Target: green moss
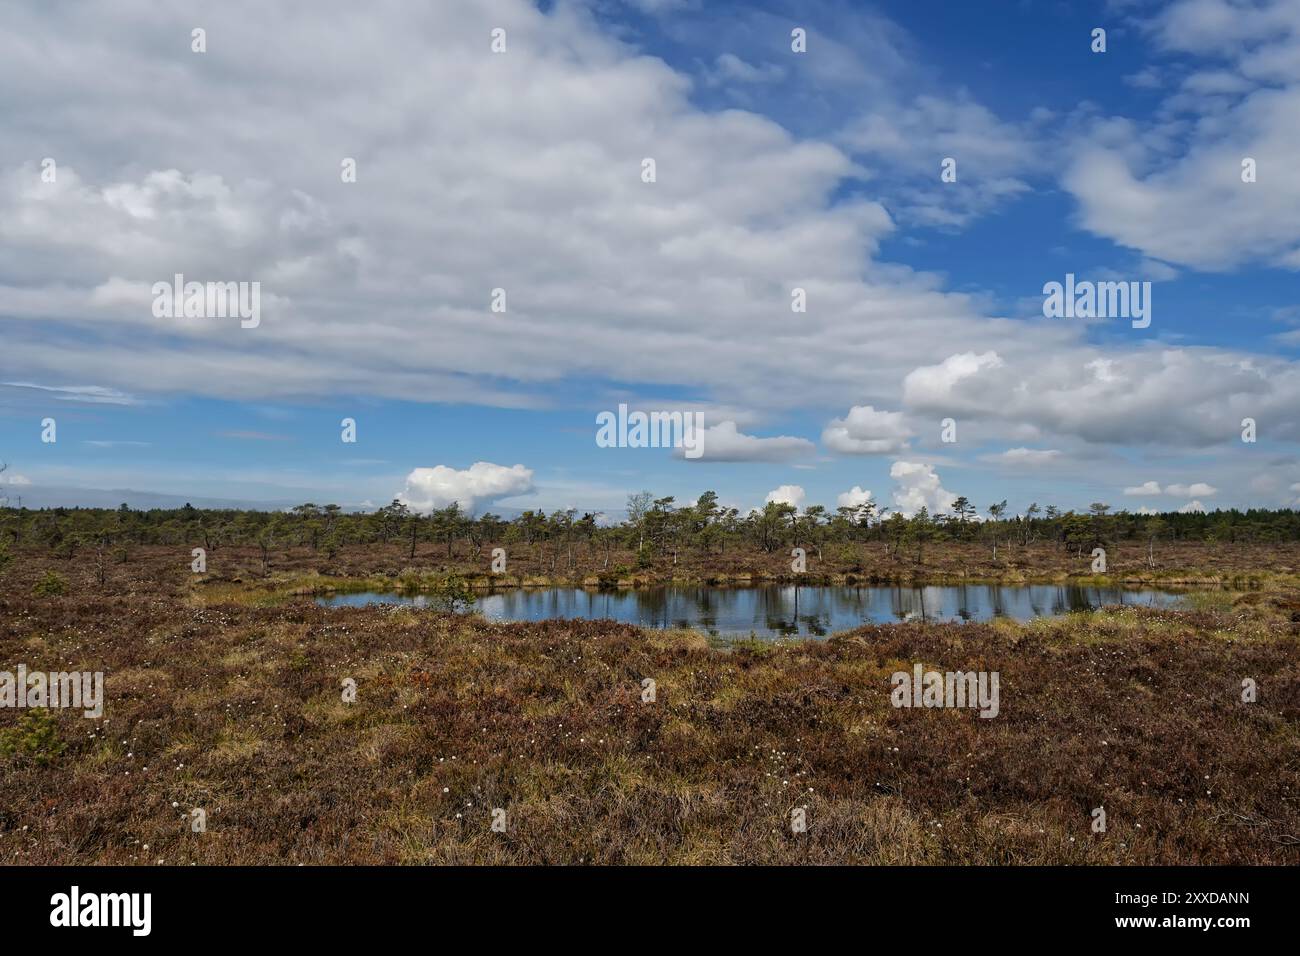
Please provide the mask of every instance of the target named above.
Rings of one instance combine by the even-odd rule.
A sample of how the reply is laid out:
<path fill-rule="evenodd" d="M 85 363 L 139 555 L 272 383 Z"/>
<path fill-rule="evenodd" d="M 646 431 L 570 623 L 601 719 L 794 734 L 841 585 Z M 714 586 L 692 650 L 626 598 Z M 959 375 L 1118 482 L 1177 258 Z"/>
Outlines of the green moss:
<path fill-rule="evenodd" d="M 59 734 L 57 719 L 46 710 L 28 710 L 15 727 L 0 729 L 0 756 L 7 757 L 17 756 L 44 765 L 51 763 L 63 753 L 66 747 Z"/>

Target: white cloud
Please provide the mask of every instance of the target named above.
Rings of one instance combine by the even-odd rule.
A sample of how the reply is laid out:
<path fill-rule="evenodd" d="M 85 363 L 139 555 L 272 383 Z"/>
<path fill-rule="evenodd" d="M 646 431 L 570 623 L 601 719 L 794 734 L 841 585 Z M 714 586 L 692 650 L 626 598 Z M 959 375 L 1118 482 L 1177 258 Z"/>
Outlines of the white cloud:
<path fill-rule="evenodd" d="M 797 485 L 782 485 L 767 494 L 765 502 L 777 502 L 790 504 L 797 508 L 801 506 L 806 496 L 804 488 Z"/>
<path fill-rule="evenodd" d="M 894 506 L 905 516 L 910 517 L 925 506 L 931 515 L 946 512 L 950 509 L 957 496 L 942 487 L 939 478 L 932 465 L 898 460 L 891 465 L 890 475 L 900 486 L 893 494 Z"/>
<path fill-rule="evenodd" d="M 904 405 L 912 412 L 1032 425 L 1049 434 L 1075 436 L 1088 442 L 1201 447 L 1239 442 L 1242 418 L 1269 419 L 1271 438 L 1295 441 L 1300 437 L 1300 422 L 1292 412 L 1300 403 L 1300 370 L 1294 363 L 1208 348 L 1171 348 L 1159 346 L 1112 352 L 1081 346 L 1007 358 L 995 352 L 953 355 L 937 365 L 918 368 L 907 375 L 903 382 Z"/>
<path fill-rule="evenodd" d="M 1216 488 L 1204 482 L 1198 482 L 1190 484 L 1172 483 L 1162 487 L 1157 481 L 1149 480 L 1138 486 L 1132 486 L 1124 488 L 1124 494 L 1132 496 L 1149 496 L 1164 495 L 1189 498 L 1214 496 L 1217 492 Z"/>
<path fill-rule="evenodd" d="M 1088 230 L 1165 261 L 1209 271 L 1230 270 L 1253 262 L 1300 270 L 1300 180 L 1289 173 L 1300 148 L 1300 127 L 1293 120 L 1300 111 L 1300 6 L 1292 0 L 1263 0 L 1246 5 L 1226 0 L 1176 0 L 1144 23 L 1160 48 L 1169 53 L 1210 57 L 1211 68 L 1192 72 L 1147 121 L 1102 116 L 1083 124 L 1062 182 L 1080 203 L 1080 221 Z M 1258 176 L 1254 184 L 1241 181 L 1242 160 L 1254 159 Z"/>
<path fill-rule="evenodd" d="M 0 472 L 0 484 L 15 486 L 24 486 L 31 485 L 31 480 L 25 476 L 20 474 L 12 474 Z"/>
<path fill-rule="evenodd" d="M 1147 90 L 1160 88 L 1163 84 L 1159 71 L 1152 67 L 1148 66 L 1132 74 L 1124 75 L 1123 81 L 1134 88 Z"/>
<path fill-rule="evenodd" d="M 872 492 L 855 485 L 852 489 L 846 492 L 839 494 L 837 498 L 837 507 L 846 507 L 855 508 L 872 502 Z"/>
<path fill-rule="evenodd" d="M 780 376 L 812 401 L 820 391 L 838 405 L 861 385 L 861 367 L 828 369 L 818 353 L 773 346 L 788 330 L 773 301 L 790 301 L 783 275 L 796 276 L 816 303 L 800 341 L 846 341 L 872 311 L 909 315 L 942 330 L 971 316 L 966 297 L 937 293 L 931 280 L 902 267 L 863 282 L 863 267 L 894 223 L 877 201 L 838 202 L 836 191 L 855 166 L 841 148 L 792 135 L 761 115 L 741 110 L 703 112 L 691 104 L 689 78 L 599 32 L 597 20 L 563 3 L 547 14 L 522 0 L 426 5 L 419 12 L 382 0 L 366 8 L 323 1 L 304 41 L 300 20 L 271 6 L 234 2 L 210 10 L 209 35 L 224 37 L 199 71 L 187 46 L 162 41 L 192 28 L 182 11 L 150 10 L 150 31 L 116 7 L 89 18 L 59 9 L 14 11 L 0 40 L 0 90 L 31 82 L 42 89 L 47 108 L 35 111 L 21 96 L 3 97 L 8 154 L 65 156 L 55 184 L 42 184 L 34 161 L 0 170 L 0 254 L 25 281 L 0 293 L 17 316 L 3 362 L 34 376 L 90 371 L 109 384 L 249 400 L 353 393 L 403 399 L 536 407 L 556 381 L 592 373 L 647 388 L 707 382 L 721 401 L 771 408 L 789 400 L 766 384 Z M 152 318 L 140 290 L 177 272 L 198 280 L 260 280 L 263 323 L 242 335 L 221 321 L 166 323 Z M 479 39 L 494 23 L 510 23 L 510 55 L 493 57 Z M 54 65 L 65 57 L 115 82 L 99 86 L 73 82 Z M 51 343 L 45 331 L 57 324 L 98 329 L 105 342 L 72 336 Z M 337 104 L 361 89 L 384 109 L 351 109 L 340 127 Z M 639 179 L 649 134 L 661 174 L 651 189 Z M 359 159 L 357 184 L 340 183 L 339 161 L 381 143 Z M 508 312 L 488 312 L 490 290 L 507 290 Z M 430 101 L 450 104 L 434 127 L 422 121 Z M 259 77 L 259 83 L 228 83 L 230 75 Z M 425 63 L 417 82 L 405 63 Z M 853 347 L 865 365 L 869 344 Z"/>
<path fill-rule="evenodd" d="M 1159 483 L 1155 481 L 1148 481 L 1138 486 L 1132 486 L 1124 488 L 1124 494 L 1131 496 L 1153 496 L 1162 494 L 1162 489 Z"/>
<path fill-rule="evenodd" d="M 1193 498 L 1214 496 L 1217 492 L 1216 488 L 1204 482 L 1197 482 L 1189 485 L 1179 484 L 1170 484 L 1165 487 L 1165 494 L 1172 496 Z"/>
<path fill-rule="evenodd" d="M 1178 509 L 1179 513 L 1204 513 L 1205 509 L 1202 503 L 1198 500 L 1194 500 L 1184 505 Z"/>
<path fill-rule="evenodd" d="M 714 71 L 709 77 L 710 82 L 721 84 L 737 82 L 755 84 L 773 82 L 781 79 L 786 71 L 774 64 L 753 65 L 730 52 L 720 54 L 716 59 Z"/>
<path fill-rule="evenodd" d="M 904 381 L 904 402 L 910 405 L 933 408 L 941 406 L 964 382 L 975 378 L 988 371 L 1002 368 L 1006 363 L 996 351 L 980 353 L 969 352 L 950 355 L 937 365 L 919 367 L 908 373 Z"/>
<path fill-rule="evenodd" d="M 533 490 L 533 471 L 520 464 L 508 467 L 486 462 L 476 462 L 469 469 L 459 470 L 442 465 L 431 468 L 423 467 L 413 469 L 407 477 L 405 489 L 395 497 L 417 512 L 426 512 L 458 502 L 464 511 L 474 511 L 477 504 L 527 493 Z"/>
<path fill-rule="evenodd" d="M 1295 40 L 1300 30 L 1300 14 L 1293 3 L 1265 0 L 1248 4 L 1235 0 L 1177 0 L 1160 11 L 1149 24 L 1150 30 L 1166 50 L 1211 55 L 1225 55 L 1242 52 L 1247 45 L 1265 41 L 1284 43 Z"/>
<path fill-rule="evenodd" d="M 685 460 L 717 462 L 740 462 L 785 461 L 815 452 L 815 445 L 810 441 L 801 437 L 785 436 L 762 438 L 739 432 L 735 421 L 725 421 L 704 429 L 701 443 L 702 453 L 698 458 Z M 686 457 L 683 448 L 674 452 L 675 457 Z"/>
<path fill-rule="evenodd" d="M 893 194 L 891 205 L 906 222 L 935 227 L 959 227 L 1031 187 L 1019 177 L 1030 172 L 1041 151 L 1035 147 L 1035 135 L 1029 125 L 1005 122 L 964 93 L 941 95 L 924 94 L 883 109 L 872 109 L 850 124 L 841 138 L 847 148 L 867 161 L 881 161 L 891 165 L 890 180 L 905 183 Z M 958 187 L 940 181 L 940 160 L 955 158 Z"/>
<path fill-rule="evenodd" d="M 1035 467 L 1053 463 L 1061 459 L 1062 451 L 1055 449 L 1032 449 L 1024 447 L 1019 447 L 1006 450 L 995 457 L 1004 464 L 1025 467 Z"/>
<path fill-rule="evenodd" d="M 1022 323 L 985 319 L 972 295 L 944 292 L 940 278 L 877 257 L 896 224 L 879 198 L 843 198 L 846 181 L 865 194 L 851 147 L 796 136 L 756 112 L 696 108 L 689 77 L 601 32 L 598 20 L 565 3 L 545 14 L 523 0 L 409 6 L 381 0 L 364 7 L 322 0 L 309 27 L 277 6 L 234 1 L 209 10 L 208 36 L 224 38 L 199 68 L 187 45 L 165 42 L 193 28 L 183 10 L 149 8 L 146 31 L 128 0 L 89 14 L 57 5 L 11 11 L 0 39 L 0 91 L 41 88 L 41 100 L 1 93 L 8 156 L 66 156 L 55 184 L 42 184 L 35 160 L 0 170 L 0 254 L 23 283 L 0 287 L 9 325 L 0 368 L 22 369 L 26 381 L 86 380 L 113 387 L 261 402 L 343 394 L 531 408 L 549 404 L 556 384 L 598 374 L 637 391 L 706 386 L 701 402 L 762 410 L 846 407 L 861 395 L 893 394 L 903 373 L 994 338 L 1031 355 L 1078 335 L 1058 328 L 1027 336 Z M 930 127 L 944 130 L 945 143 L 1000 172 L 1014 151 L 976 104 L 924 101 L 862 148 L 895 166 L 910 163 L 907 134 Z M 189 279 L 262 281 L 262 322 L 254 331 L 215 321 L 170 322 L 152 317 L 141 291 L 179 271 Z M 901 31 L 884 21 L 860 49 L 823 36 L 807 68 L 829 83 L 847 73 L 864 90 L 878 71 L 915 70 L 892 41 Z M 510 23 L 510 54 L 491 56 L 481 37 L 495 23 Z M 790 287 L 806 288 L 810 305 L 794 336 L 789 324 Z M 649 135 L 659 167 L 656 184 L 639 180 Z M 79 83 L 60 63 L 78 62 L 84 75 L 112 76 L 112 84 Z M 339 161 L 358 159 L 358 182 L 340 183 Z M 338 110 L 359 91 L 383 108 Z M 507 290 L 507 312 L 488 312 L 490 290 Z M 434 125 L 424 122 L 429 101 L 449 104 Z"/>
<path fill-rule="evenodd" d="M 901 413 L 877 410 L 871 405 L 852 407 L 844 419 L 833 419 L 822 432 L 822 443 L 831 450 L 847 454 L 893 454 L 907 448 L 907 440 L 912 434 Z"/>
<path fill-rule="evenodd" d="M 132 396 L 117 390 L 100 386 L 83 385 L 71 386 L 50 386 L 25 382 L 0 382 L 0 385 L 22 389 L 28 389 L 51 394 L 59 400 L 95 404 L 133 405 L 138 403 Z"/>

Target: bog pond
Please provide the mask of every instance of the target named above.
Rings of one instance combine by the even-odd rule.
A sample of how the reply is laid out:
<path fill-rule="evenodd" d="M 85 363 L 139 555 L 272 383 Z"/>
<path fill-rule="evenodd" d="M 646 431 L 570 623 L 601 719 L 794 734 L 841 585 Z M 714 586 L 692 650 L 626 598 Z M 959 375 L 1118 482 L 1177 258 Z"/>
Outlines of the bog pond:
<path fill-rule="evenodd" d="M 775 585 L 748 587 L 674 585 L 632 590 L 594 590 L 567 587 L 513 588 L 479 594 L 474 609 L 495 620 L 606 619 L 655 628 L 692 627 L 720 637 L 820 637 L 868 623 L 985 621 L 999 616 L 1022 620 L 1114 605 L 1175 606 L 1182 596 L 1168 591 L 1047 584 L 1031 585 L 833 586 Z M 425 605 L 422 595 L 354 591 L 316 598 L 324 606 L 361 606 L 372 603 Z"/>

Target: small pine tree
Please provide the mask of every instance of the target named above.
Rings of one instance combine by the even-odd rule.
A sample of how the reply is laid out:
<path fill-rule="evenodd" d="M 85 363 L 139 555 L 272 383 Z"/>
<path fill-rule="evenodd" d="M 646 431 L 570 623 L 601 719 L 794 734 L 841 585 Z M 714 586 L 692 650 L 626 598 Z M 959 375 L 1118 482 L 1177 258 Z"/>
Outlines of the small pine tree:
<path fill-rule="evenodd" d="M 68 589 L 68 581 L 63 577 L 52 570 L 47 571 L 45 575 L 33 588 L 33 595 L 38 597 L 59 596 L 66 594 Z"/>

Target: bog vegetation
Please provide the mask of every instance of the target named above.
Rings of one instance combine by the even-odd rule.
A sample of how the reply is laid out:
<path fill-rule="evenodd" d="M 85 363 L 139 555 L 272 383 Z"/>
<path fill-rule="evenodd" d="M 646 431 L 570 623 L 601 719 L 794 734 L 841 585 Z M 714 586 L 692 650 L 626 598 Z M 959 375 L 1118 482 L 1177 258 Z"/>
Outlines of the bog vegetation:
<path fill-rule="evenodd" d="M 1294 864 L 1300 861 L 1300 553 L 1293 511 L 1140 517 L 1097 507 L 1087 514 L 885 516 L 772 506 L 744 519 L 704 500 L 686 509 L 646 495 L 616 524 L 574 514 L 467 517 L 454 508 L 419 517 L 396 504 L 365 515 L 306 505 L 289 511 L 0 510 L 0 669 L 104 671 L 104 716 L 0 708 L 0 862 L 45 864 L 426 863 L 777 863 Z M 491 622 L 473 614 L 386 607 L 323 609 L 307 595 L 351 582 L 435 593 L 435 606 L 465 611 L 497 545 L 510 553 L 506 584 L 536 583 L 562 570 L 595 587 L 686 574 L 733 584 L 789 573 L 789 547 L 807 547 L 810 571 L 851 578 L 1090 575 L 1090 550 L 1100 542 L 1118 577 L 1165 576 L 1214 586 L 1177 610 L 1126 607 L 1027 622 L 866 626 L 820 641 L 712 643 L 693 631 L 647 631 L 607 621 Z M 967 710 L 892 708 L 890 675 L 919 663 L 934 670 L 999 672 L 1000 714 L 989 721 Z M 208 549 L 206 570 L 192 570 L 192 548 Z M 808 827 L 795 833 L 790 815 L 801 808 Z M 1107 830 L 1093 831 L 1096 808 L 1105 808 Z M 206 830 L 192 830 L 193 810 L 203 810 Z"/>
<path fill-rule="evenodd" d="M 1025 623 L 868 625 L 825 641 L 752 642 L 720 647 L 687 630 L 649 632 L 605 621 L 490 622 L 478 616 L 382 607 L 326 609 L 301 598 L 264 605 L 243 600 L 237 584 L 214 602 L 169 548 L 151 547 L 127 564 L 111 564 L 101 585 L 95 567 L 26 548 L 0 579 L 0 666 L 105 671 L 105 714 L 0 710 L 0 859 L 9 864 L 626 863 L 1299 863 L 1300 859 L 1300 594 L 1295 588 L 1209 595 L 1182 612 L 1131 607 Z M 890 705 L 891 674 L 918 662 L 938 670 L 998 671 L 1001 711 L 990 721 L 969 710 L 897 709 Z M 33 590 L 55 567 L 68 588 Z M 1253 703 L 1241 699 L 1246 676 L 1259 688 Z M 793 810 L 804 809 L 806 832 L 791 830 Z M 1105 833 L 1092 828 L 1098 806 L 1108 815 Z M 206 830 L 192 829 L 195 809 L 205 812 Z M 495 809 L 504 811 L 504 831 L 492 830 Z M 657 682 L 654 700 L 644 699 L 645 679 Z"/>

